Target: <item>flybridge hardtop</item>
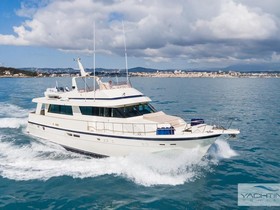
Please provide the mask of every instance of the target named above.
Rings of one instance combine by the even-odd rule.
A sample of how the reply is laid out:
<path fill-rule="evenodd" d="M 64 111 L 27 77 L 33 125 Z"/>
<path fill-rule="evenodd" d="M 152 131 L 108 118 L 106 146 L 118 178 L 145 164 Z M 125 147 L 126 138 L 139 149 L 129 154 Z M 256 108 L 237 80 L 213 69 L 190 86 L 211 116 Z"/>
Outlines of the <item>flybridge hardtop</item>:
<path fill-rule="evenodd" d="M 112 81 L 106 82 L 102 82 L 100 78 L 95 76 L 90 76 L 90 74 L 85 71 L 79 59 L 77 60 L 81 75 L 81 77 L 72 77 L 72 88 L 71 92 L 67 86 L 66 88 L 62 87 L 48 88 L 45 93 L 45 97 L 33 99 L 33 102 L 41 102 L 47 98 L 51 100 L 57 98 L 55 99 L 61 99 L 53 102 L 59 104 L 61 103 L 66 104 L 78 104 L 84 106 L 94 103 L 95 105 L 111 107 L 116 106 L 120 106 L 128 104 L 143 103 L 147 103 L 151 101 L 151 99 L 132 87 L 130 83 L 124 82 L 114 84 Z M 86 85 L 78 87 L 77 82 L 78 79 L 82 79 L 82 82 Z M 84 103 L 80 104 L 81 99 Z M 106 104 L 103 102 L 106 101 Z"/>
<path fill-rule="evenodd" d="M 219 136 L 226 134 L 234 136 L 240 132 L 234 129 L 226 129 L 223 127 L 215 124 L 211 125 L 206 124 L 203 119 L 191 119 L 189 123 L 179 117 L 166 114 L 162 111 L 158 111 L 150 104 L 151 99 L 139 91 L 132 87 L 128 79 L 125 83 L 102 82 L 100 78 L 95 76 L 90 76 L 84 69 L 79 59 L 77 60 L 81 76 L 72 77 L 72 87 L 62 87 L 48 88 L 45 92 L 45 97 L 32 99 L 37 105 L 36 111 L 29 114 L 28 128 L 28 132 L 32 135 L 57 143 L 70 150 L 98 156 L 121 156 L 128 155 L 132 153 L 155 152 L 177 149 L 198 149 L 201 156 L 202 157 Z"/>

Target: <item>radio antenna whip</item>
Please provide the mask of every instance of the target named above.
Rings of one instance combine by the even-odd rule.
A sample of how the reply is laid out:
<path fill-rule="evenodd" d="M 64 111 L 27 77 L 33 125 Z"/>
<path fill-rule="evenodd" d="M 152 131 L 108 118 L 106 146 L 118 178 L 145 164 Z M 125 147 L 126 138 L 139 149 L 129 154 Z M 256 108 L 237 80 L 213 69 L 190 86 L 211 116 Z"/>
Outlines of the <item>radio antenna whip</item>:
<path fill-rule="evenodd" d="M 124 45 L 125 51 L 125 63 L 126 73 L 127 81 L 127 85 L 129 85 L 128 69 L 127 56 L 126 41 L 125 34 L 124 23 L 122 20 L 123 32 Z"/>

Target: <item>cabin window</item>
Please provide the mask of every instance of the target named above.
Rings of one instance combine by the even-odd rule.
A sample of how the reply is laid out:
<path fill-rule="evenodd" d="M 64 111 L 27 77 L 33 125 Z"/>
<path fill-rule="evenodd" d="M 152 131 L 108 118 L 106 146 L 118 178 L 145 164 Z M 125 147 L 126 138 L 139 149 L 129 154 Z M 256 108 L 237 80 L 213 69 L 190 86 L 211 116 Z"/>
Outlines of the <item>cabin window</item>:
<path fill-rule="evenodd" d="M 96 107 L 91 107 L 85 106 L 87 107 L 80 107 L 80 110 L 83 115 L 98 116 L 111 117 L 112 115 L 112 108 Z"/>
<path fill-rule="evenodd" d="M 99 107 L 101 108 L 96 108 L 98 109 L 98 113 L 100 113 L 96 116 L 104 116 L 104 107 Z"/>
<path fill-rule="evenodd" d="M 119 118 L 124 118 L 123 112 L 122 112 L 121 108 L 113 108 L 112 111 L 112 117 Z"/>
<path fill-rule="evenodd" d="M 82 106 L 84 107 L 79 107 L 81 112 L 83 115 L 98 116 L 103 116 L 103 109 L 105 108 L 94 107 Z"/>
<path fill-rule="evenodd" d="M 49 107 L 48 112 L 52 113 L 61 114 L 69 115 L 73 115 L 72 107 L 71 106 L 59 105 L 55 105 L 51 104 Z"/>
<path fill-rule="evenodd" d="M 93 115 L 93 109 L 96 107 L 80 107 L 80 110 L 83 115 Z"/>
<path fill-rule="evenodd" d="M 112 112 L 111 114 L 112 111 L 112 108 L 104 108 L 104 117 L 111 117 L 112 116 Z"/>
<path fill-rule="evenodd" d="M 120 114 L 121 116 L 126 118 L 140 116 L 142 115 L 152 113 L 157 111 L 149 104 L 137 104 L 139 105 L 127 106 L 121 108 L 117 108 L 117 110 Z"/>
<path fill-rule="evenodd" d="M 153 108 L 150 104 L 140 104 L 138 108 L 139 108 L 139 112 L 142 114 L 147 114 L 155 112 L 154 106 Z"/>

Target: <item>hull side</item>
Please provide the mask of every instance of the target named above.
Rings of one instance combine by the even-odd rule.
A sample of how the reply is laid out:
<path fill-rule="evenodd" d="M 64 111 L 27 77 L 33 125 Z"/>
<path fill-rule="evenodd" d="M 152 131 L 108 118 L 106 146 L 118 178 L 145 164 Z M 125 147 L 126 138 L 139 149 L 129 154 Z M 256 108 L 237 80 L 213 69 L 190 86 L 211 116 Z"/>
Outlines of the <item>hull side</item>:
<path fill-rule="evenodd" d="M 176 149 L 199 149 L 201 157 L 205 155 L 210 146 L 214 143 L 217 137 L 215 136 L 208 138 L 189 140 L 174 140 L 164 139 L 164 141 L 160 140 L 152 140 L 142 139 L 138 136 L 137 140 L 128 139 L 130 138 L 108 136 L 104 135 L 100 135 L 92 133 L 76 132 L 69 129 L 61 129 L 54 128 L 50 126 L 44 126 L 29 122 L 27 130 L 32 135 L 58 144 L 64 147 L 69 150 L 94 156 L 104 157 L 109 156 L 126 156 L 130 154 L 148 153 L 152 153 Z"/>

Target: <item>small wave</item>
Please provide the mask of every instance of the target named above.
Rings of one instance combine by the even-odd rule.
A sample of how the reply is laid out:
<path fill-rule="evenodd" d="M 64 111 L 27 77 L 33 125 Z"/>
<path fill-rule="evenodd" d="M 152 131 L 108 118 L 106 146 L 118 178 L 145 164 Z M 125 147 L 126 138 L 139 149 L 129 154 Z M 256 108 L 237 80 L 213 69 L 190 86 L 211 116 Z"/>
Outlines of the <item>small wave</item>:
<path fill-rule="evenodd" d="M 27 118 L 0 118 L 0 128 L 19 128 L 26 125 L 27 123 Z"/>
<path fill-rule="evenodd" d="M 0 175 L 6 178 L 17 180 L 47 180 L 53 177 L 64 176 L 70 176 L 74 178 L 81 178 L 94 177 L 102 175 L 108 175 L 121 176 L 138 184 L 146 186 L 161 185 L 178 185 L 193 181 L 202 175 L 204 170 L 208 168 L 209 164 L 207 160 L 200 160 L 197 149 L 191 150 L 177 151 L 168 153 L 148 154 L 140 156 L 136 155 L 132 155 L 125 157 L 113 157 L 102 159 L 96 159 L 81 155 L 69 152 L 59 146 L 50 143 L 44 144 L 37 141 L 33 141 L 29 144 L 21 146 L 11 142 L 0 142 Z"/>

